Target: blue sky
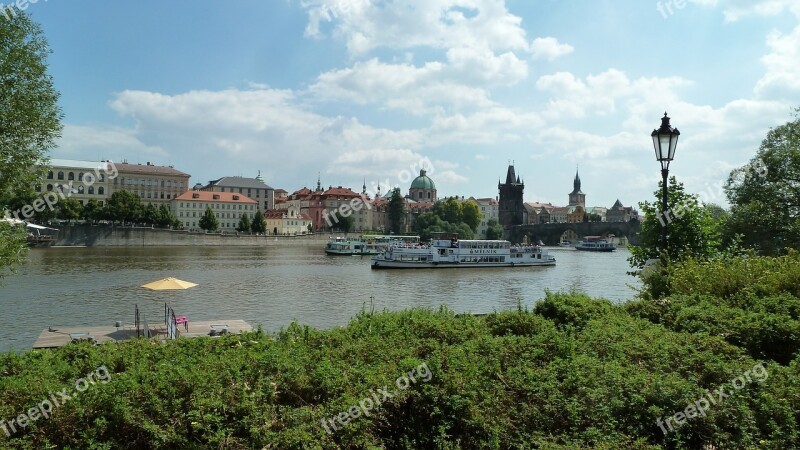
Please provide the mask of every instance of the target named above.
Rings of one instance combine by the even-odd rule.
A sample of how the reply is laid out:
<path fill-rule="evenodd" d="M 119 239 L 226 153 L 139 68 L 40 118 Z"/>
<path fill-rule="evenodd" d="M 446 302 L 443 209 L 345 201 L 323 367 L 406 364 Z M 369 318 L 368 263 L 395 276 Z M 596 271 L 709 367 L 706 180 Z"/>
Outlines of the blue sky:
<path fill-rule="evenodd" d="M 410 1 L 340 0 L 128 1 L 124 2 L 41 0 L 26 11 L 41 24 L 53 50 L 50 65 L 65 116 L 64 135 L 51 157 L 171 164 L 192 175 L 192 184 L 228 175 L 255 176 L 259 169 L 269 185 L 290 191 L 315 184 L 319 172 L 323 185 L 370 186 L 387 181 L 407 189 L 407 172 L 424 157 L 432 162 L 430 173 L 442 195 L 497 196 L 496 185 L 511 159 L 526 182 L 525 199 L 565 205 L 577 164 L 589 206 L 610 206 L 618 197 L 626 206 L 650 198 L 660 177 L 649 134 L 666 110 L 682 134 L 671 172 L 705 200 L 725 203 L 717 187 L 731 169 L 749 161 L 768 130 L 791 120 L 800 98 L 800 3 L 793 0 L 704 0 L 686 1 L 426 0 Z"/>

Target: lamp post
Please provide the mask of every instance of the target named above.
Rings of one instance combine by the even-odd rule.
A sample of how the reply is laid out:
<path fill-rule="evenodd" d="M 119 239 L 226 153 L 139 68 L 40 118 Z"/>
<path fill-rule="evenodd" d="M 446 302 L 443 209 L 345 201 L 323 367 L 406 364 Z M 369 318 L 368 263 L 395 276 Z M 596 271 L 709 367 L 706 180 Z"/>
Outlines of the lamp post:
<path fill-rule="evenodd" d="M 664 217 L 662 231 L 662 247 L 665 252 L 667 249 L 667 241 L 669 218 L 667 214 L 668 172 L 670 163 L 674 157 L 678 139 L 680 133 L 678 129 L 674 128 L 670 125 L 670 119 L 665 111 L 660 129 L 655 129 L 651 134 L 653 142 L 656 159 L 661 163 L 662 183 L 662 209 L 661 213 Z"/>

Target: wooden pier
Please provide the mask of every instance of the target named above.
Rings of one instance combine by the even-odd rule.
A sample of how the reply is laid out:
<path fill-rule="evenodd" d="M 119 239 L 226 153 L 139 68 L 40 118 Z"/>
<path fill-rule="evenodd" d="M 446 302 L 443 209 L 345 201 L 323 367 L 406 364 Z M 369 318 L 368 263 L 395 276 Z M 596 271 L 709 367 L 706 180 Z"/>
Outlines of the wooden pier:
<path fill-rule="evenodd" d="M 108 326 L 52 327 L 43 331 L 33 345 L 33 349 L 54 348 L 64 346 L 74 341 L 87 340 L 92 340 L 97 343 L 124 341 L 137 338 L 136 326 L 128 324 L 118 328 L 112 325 Z M 178 338 L 184 338 L 211 336 L 218 336 L 222 334 L 237 334 L 253 330 L 252 326 L 243 320 L 191 321 L 188 325 L 188 332 L 183 325 L 178 325 Z M 154 338 L 167 339 L 167 330 L 165 325 L 160 324 L 155 326 L 150 326 L 150 333 Z M 140 335 L 144 330 L 140 329 Z"/>

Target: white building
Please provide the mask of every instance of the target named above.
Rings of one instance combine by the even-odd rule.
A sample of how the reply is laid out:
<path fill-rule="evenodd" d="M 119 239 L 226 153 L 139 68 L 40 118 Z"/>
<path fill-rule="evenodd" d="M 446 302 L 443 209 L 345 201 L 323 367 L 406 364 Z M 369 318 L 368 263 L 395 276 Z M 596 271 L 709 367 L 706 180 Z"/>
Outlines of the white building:
<path fill-rule="evenodd" d="M 170 201 L 173 213 L 186 229 L 193 230 L 200 230 L 199 222 L 207 208 L 211 208 L 215 215 L 219 224 L 219 229 L 226 232 L 235 232 L 242 216 L 246 214 L 251 222 L 258 208 L 258 202 L 244 195 L 235 193 L 225 192 L 199 191 L 188 191 Z"/>
<path fill-rule="evenodd" d="M 278 209 L 266 211 L 264 214 L 266 222 L 267 233 L 271 235 L 297 235 L 308 234 L 312 225 L 312 221 L 309 215 L 300 213 L 300 209 L 296 206 L 290 206 L 285 209 Z"/>
<path fill-rule="evenodd" d="M 482 219 L 477 231 L 478 238 L 482 239 L 486 239 L 486 232 L 488 228 L 488 221 L 493 219 L 499 222 L 499 203 L 497 199 L 493 198 L 477 198 L 479 199 L 470 198 L 477 202 L 480 208 L 482 215 Z"/>
<path fill-rule="evenodd" d="M 42 193 L 50 191 L 61 191 L 69 197 L 77 199 L 81 204 L 86 205 L 88 201 L 93 199 L 104 205 L 110 194 L 111 178 L 118 174 L 111 167 L 109 163 L 102 161 L 87 161 L 56 159 L 50 159 L 51 167 L 42 183 L 36 187 L 37 192 Z M 71 195 L 67 192 L 71 190 Z"/>

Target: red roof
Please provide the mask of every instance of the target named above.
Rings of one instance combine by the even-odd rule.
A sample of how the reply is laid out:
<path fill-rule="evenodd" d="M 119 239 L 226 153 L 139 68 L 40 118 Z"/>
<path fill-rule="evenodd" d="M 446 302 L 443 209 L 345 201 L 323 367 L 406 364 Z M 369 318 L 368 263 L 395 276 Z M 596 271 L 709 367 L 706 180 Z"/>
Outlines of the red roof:
<path fill-rule="evenodd" d="M 326 196 L 349 197 L 360 197 L 360 194 L 353 191 L 349 188 L 344 188 L 341 186 L 336 187 L 331 187 L 322 194 Z"/>
<path fill-rule="evenodd" d="M 190 201 L 221 202 L 235 203 L 252 204 L 257 204 L 258 202 L 242 194 L 226 192 L 198 191 L 191 190 L 193 191 L 188 191 L 175 198 L 175 200 Z"/>

